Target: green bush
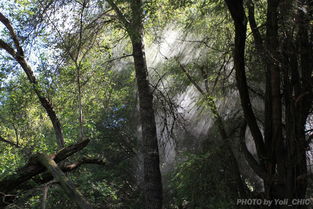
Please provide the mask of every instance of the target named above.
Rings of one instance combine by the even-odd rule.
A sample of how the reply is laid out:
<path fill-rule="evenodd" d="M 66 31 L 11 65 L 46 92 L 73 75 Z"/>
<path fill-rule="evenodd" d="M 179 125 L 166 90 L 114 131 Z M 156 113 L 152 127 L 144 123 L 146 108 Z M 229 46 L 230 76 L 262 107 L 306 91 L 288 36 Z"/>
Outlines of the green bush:
<path fill-rule="evenodd" d="M 170 176 L 170 192 L 172 197 L 170 201 L 170 208 L 202 209 L 207 208 L 222 209 L 226 209 L 234 208 L 233 201 L 236 198 L 228 183 L 231 181 L 231 174 L 226 172 L 227 171 L 227 160 L 218 152 L 208 152 L 204 154 L 189 154 L 185 155 L 184 159 L 180 164 L 179 162 L 176 169 Z"/>

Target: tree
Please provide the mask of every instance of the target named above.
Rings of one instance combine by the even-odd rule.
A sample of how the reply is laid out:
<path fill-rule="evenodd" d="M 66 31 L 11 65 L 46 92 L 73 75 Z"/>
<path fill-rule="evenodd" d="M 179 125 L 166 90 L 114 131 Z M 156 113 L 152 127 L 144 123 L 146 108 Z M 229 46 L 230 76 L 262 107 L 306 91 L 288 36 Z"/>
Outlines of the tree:
<path fill-rule="evenodd" d="M 251 105 L 245 71 L 245 49 L 247 25 L 247 20 L 243 0 L 233 1 L 225 0 L 234 22 L 235 32 L 234 63 L 236 71 L 236 79 L 245 118 L 248 124 L 256 146 L 258 159 L 254 159 L 250 152 L 249 162 L 254 171 L 264 180 L 265 196 L 270 199 L 285 198 L 289 199 L 304 198 L 306 193 L 306 147 L 308 143 L 305 138 L 305 124 L 313 103 L 312 90 L 312 62 L 308 57 L 308 53 L 312 51 L 312 43 L 308 36 L 311 30 L 308 20 L 312 12 L 305 15 L 301 9 L 294 9 L 306 7 L 311 12 L 312 7 L 307 1 L 293 2 L 288 5 L 279 0 L 267 1 L 266 28 L 265 40 L 264 41 L 255 21 L 253 2 L 249 1 L 248 7 L 249 11 L 249 21 L 258 54 L 265 68 L 264 73 L 266 78 L 265 85 L 265 108 L 264 113 L 265 123 L 263 127 L 264 135 L 262 135 Z M 296 30 L 289 28 L 294 21 L 293 17 L 297 18 Z M 277 205 L 273 208 L 279 208 L 284 207 Z M 304 206 L 293 206 L 299 208 Z"/>
<path fill-rule="evenodd" d="M 144 167 L 144 177 L 145 187 L 144 185 L 145 205 L 145 209 L 158 209 L 162 208 L 162 182 L 160 168 L 158 143 L 153 105 L 153 96 L 148 77 L 148 71 L 145 56 L 143 37 L 143 4 L 141 0 L 135 0 L 130 2 L 131 11 L 132 13 L 130 23 L 112 0 L 108 0 L 108 2 L 117 14 L 119 19 L 125 28 L 131 40 L 132 45 L 134 62 L 139 96 L 139 104 L 140 118 L 142 130 L 143 149 Z"/>
<path fill-rule="evenodd" d="M 25 57 L 24 52 L 21 46 L 18 38 L 9 20 L 1 13 L 0 14 L 0 20 L 9 32 L 11 38 L 14 44 L 15 49 L 10 46 L 9 44 L 4 41 L 0 39 L 0 45 L 1 49 L 3 49 L 15 59 L 20 65 L 23 69 L 27 76 L 29 81 L 32 85 L 33 89 L 37 96 L 42 106 L 46 111 L 53 125 L 55 132 L 57 144 L 58 144 L 59 148 L 63 148 L 64 146 L 64 140 L 61 125 L 57 116 L 50 101 L 46 98 L 44 94 L 40 89 L 40 85 L 37 80 L 31 68 L 26 61 L 24 55 Z"/>

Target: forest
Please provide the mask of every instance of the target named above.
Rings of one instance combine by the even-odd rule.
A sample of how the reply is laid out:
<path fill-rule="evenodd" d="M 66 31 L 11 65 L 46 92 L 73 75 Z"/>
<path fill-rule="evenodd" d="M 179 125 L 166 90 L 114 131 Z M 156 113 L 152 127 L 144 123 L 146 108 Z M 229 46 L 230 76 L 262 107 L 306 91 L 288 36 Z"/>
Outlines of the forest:
<path fill-rule="evenodd" d="M 309 0 L 0 0 L 0 208 L 9 209 L 242 209 L 271 208 L 276 209 L 313 209 L 313 71 L 313 1 Z"/>

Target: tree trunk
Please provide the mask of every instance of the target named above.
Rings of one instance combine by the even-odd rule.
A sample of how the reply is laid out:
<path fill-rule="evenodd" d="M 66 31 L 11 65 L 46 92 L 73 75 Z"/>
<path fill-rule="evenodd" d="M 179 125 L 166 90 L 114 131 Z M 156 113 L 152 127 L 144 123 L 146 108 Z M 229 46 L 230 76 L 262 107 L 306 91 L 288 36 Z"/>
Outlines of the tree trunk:
<path fill-rule="evenodd" d="M 266 198 L 273 199 L 283 199 L 287 198 L 288 200 L 305 198 L 306 188 L 306 174 L 305 127 L 306 119 L 312 106 L 312 72 L 313 66 L 312 61 L 309 57 L 312 52 L 312 44 L 308 34 L 310 30 L 309 18 L 304 16 L 303 10 L 298 9 L 298 15 L 294 16 L 294 8 L 304 8 L 309 5 L 307 0 L 297 1 L 302 5 L 294 7 L 285 1 L 285 5 L 281 5 L 279 0 L 269 0 L 267 9 L 266 32 L 266 45 L 265 50 L 263 49 L 261 37 L 257 29 L 252 6 L 250 0 L 249 11 L 249 17 L 256 44 L 257 49 L 264 58 L 266 66 L 266 77 L 265 118 L 264 134 L 265 152 L 260 152 L 257 148 L 257 152 L 260 162 L 264 156 L 264 164 L 253 170 L 258 171 L 261 167 L 260 174 L 264 172 L 264 175 L 260 175 L 264 181 Z M 245 90 L 246 84 L 244 70 L 244 55 L 245 29 L 243 25 L 245 13 L 243 7 L 243 0 L 237 1 L 225 0 L 235 23 L 235 46 L 234 61 L 236 72 L 237 83 L 244 112 L 257 147 L 259 146 L 256 136 L 259 135 L 257 128 L 253 126 L 254 121 L 252 113 L 250 109 L 249 96 Z M 293 39 L 294 33 L 294 26 L 290 31 L 288 27 L 295 19 L 298 35 L 297 40 Z M 288 207 L 285 205 L 272 205 L 272 208 L 283 208 Z M 305 206 L 294 206 L 287 208 L 305 208 Z M 252 157 L 250 152 L 247 159 L 255 160 Z M 283 122 L 287 133 L 283 134 Z M 281 13 L 277 10 L 283 6 L 289 7 L 287 8 L 281 8 Z M 297 42 L 297 46 L 293 45 Z M 250 165 L 255 165 L 255 162 Z"/>
<path fill-rule="evenodd" d="M 81 66 L 76 64 L 76 70 L 77 76 L 76 80 L 78 93 L 77 91 L 78 107 L 79 119 L 78 117 L 79 125 L 79 141 L 85 140 L 84 139 L 84 133 L 83 118 L 83 114 L 82 97 L 82 93 L 81 76 Z"/>
<path fill-rule="evenodd" d="M 243 5 L 243 0 L 235 1 L 230 0 L 226 0 L 227 5 L 232 16 L 234 21 L 235 27 L 235 37 L 234 60 L 234 64 L 236 72 L 236 81 L 237 87 L 239 91 L 241 103 L 243 109 L 244 115 L 252 134 L 256 147 L 259 159 L 262 164 L 265 156 L 265 149 L 262 135 L 256 120 L 255 114 L 254 114 L 251 103 L 249 94 L 245 70 L 245 44 L 246 38 L 247 22 Z"/>
<path fill-rule="evenodd" d="M 145 55 L 143 39 L 143 28 L 142 19 L 143 13 L 141 0 L 134 0 L 130 2 L 133 14 L 132 19 L 132 29 L 128 31 L 132 42 L 133 53 L 139 98 L 140 120 L 141 120 L 143 144 L 144 170 L 144 177 L 145 189 L 144 193 L 145 197 L 145 209 L 162 209 L 162 184 L 160 168 L 158 144 L 154 111 L 153 104 L 153 96 L 148 77 L 148 72 Z"/>
<path fill-rule="evenodd" d="M 271 177 L 271 182 L 265 182 L 267 191 L 269 198 L 283 198 L 287 196 L 283 193 L 287 190 L 286 185 L 284 182 L 286 178 L 286 153 L 285 146 L 283 142 L 282 131 L 282 114 L 281 91 L 281 87 L 280 66 L 281 62 L 278 55 L 279 44 L 278 35 L 278 12 L 279 0 L 274 0 L 272 1 L 268 1 L 267 14 L 267 22 L 266 47 L 268 52 L 267 57 L 267 72 L 271 76 L 266 78 L 271 80 L 267 84 L 271 86 L 270 94 L 270 98 L 271 104 L 270 113 L 264 113 L 267 115 L 271 114 L 271 137 L 266 140 L 270 140 L 268 153 L 269 153 L 269 163 L 268 172 Z M 277 176 L 278 180 L 272 181 L 275 175 L 277 170 Z"/>
<path fill-rule="evenodd" d="M 155 118 L 153 104 L 153 95 L 148 78 L 148 72 L 145 55 L 143 39 L 143 5 L 142 0 L 134 0 L 130 1 L 131 11 L 132 11 L 131 22 L 129 22 L 118 7 L 113 0 L 107 0 L 116 13 L 121 23 L 124 25 L 131 40 L 133 50 L 133 54 L 139 99 L 140 119 L 142 130 L 143 147 L 144 169 L 144 186 L 145 208 L 148 209 L 161 209 L 163 200 L 162 193 L 162 182 L 160 168 L 159 152 Z"/>

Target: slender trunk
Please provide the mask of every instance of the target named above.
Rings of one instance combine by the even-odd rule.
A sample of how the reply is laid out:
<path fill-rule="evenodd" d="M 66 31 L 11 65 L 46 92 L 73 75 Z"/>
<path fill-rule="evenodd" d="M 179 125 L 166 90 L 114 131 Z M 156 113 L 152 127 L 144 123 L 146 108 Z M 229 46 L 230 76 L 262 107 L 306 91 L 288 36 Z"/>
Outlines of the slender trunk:
<path fill-rule="evenodd" d="M 244 115 L 252 134 L 256 147 L 260 162 L 263 163 L 265 156 L 265 149 L 263 141 L 263 137 L 257 123 L 255 115 L 253 111 L 248 90 L 245 68 L 245 46 L 246 38 L 247 22 L 243 5 L 243 0 L 235 1 L 230 0 L 226 0 L 227 5 L 234 21 L 235 27 L 235 37 L 234 60 L 234 65 L 236 72 L 236 81 L 237 87 L 239 91 L 241 103 L 243 109 Z"/>
<path fill-rule="evenodd" d="M 76 79 L 78 92 L 77 98 L 78 100 L 78 105 L 79 119 L 78 117 L 79 123 L 79 139 L 80 141 L 84 140 L 83 120 L 83 115 L 82 98 L 81 80 L 81 67 L 77 65 L 76 67 L 77 73 L 77 81 Z"/>
<path fill-rule="evenodd" d="M 12 126 L 14 130 L 16 141 L 16 145 L 19 146 L 19 132 L 17 128 L 13 122 L 12 125 Z"/>
<path fill-rule="evenodd" d="M 281 95 L 280 88 L 281 90 L 280 62 L 278 54 L 279 45 L 278 34 L 278 12 L 279 0 L 274 0 L 272 1 L 268 1 L 267 14 L 267 24 L 266 45 L 268 53 L 267 64 L 267 71 L 270 75 L 270 83 L 271 119 L 271 142 L 270 144 L 271 150 L 269 150 L 271 159 L 270 160 L 272 166 L 276 164 L 277 173 L 278 177 L 278 181 L 267 182 L 269 191 L 270 198 L 281 198 L 286 197 L 285 193 L 287 188 L 284 182 L 286 178 L 286 151 L 285 146 L 283 142 L 282 129 L 282 110 Z M 273 167 L 268 169 L 270 169 L 271 179 L 274 177 L 272 173 Z M 266 113 L 267 115 L 270 113 Z"/>

